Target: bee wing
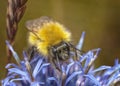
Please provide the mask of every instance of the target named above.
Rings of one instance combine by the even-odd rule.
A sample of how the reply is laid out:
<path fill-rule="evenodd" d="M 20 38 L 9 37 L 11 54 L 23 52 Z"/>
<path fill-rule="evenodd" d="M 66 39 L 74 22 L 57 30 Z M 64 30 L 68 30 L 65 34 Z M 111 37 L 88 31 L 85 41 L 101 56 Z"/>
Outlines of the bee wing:
<path fill-rule="evenodd" d="M 46 16 L 42 16 L 42 17 L 32 20 L 27 21 L 26 24 L 27 29 L 31 31 L 37 31 L 35 30 L 40 29 L 41 26 L 45 23 L 52 21 L 52 19 Z"/>

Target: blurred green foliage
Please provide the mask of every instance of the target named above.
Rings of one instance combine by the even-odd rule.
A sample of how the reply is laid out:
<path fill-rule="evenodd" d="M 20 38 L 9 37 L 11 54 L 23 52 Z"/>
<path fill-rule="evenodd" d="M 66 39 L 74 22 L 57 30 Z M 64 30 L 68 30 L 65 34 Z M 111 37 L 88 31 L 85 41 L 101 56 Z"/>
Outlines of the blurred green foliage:
<path fill-rule="evenodd" d="M 27 4 L 27 8 L 25 14 L 19 24 L 19 28 L 15 39 L 15 43 L 14 48 L 19 55 L 20 56 L 22 57 L 22 51 L 28 47 L 27 42 L 27 30 L 25 27 L 25 22 L 30 19 L 34 19 L 39 17 L 42 16 L 48 16 L 52 17 L 56 20 L 59 21 L 67 27 L 69 28 L 73 35 L 73 42 L 75 45 L 78 41 L 82 31 L 85 31 L 86 33 L 85 41 L 83 49 L 85 51 L 87 51 L 94 48 L 101 48 L 102 50 L 96 63 L 97 63 L 97 65 L 103 64 L 101 65 L 111 65 L 114 63 L 114 59 L 117 57 L 119 57 L 120 58 L 120 32 L 120 0 L 28 0 Z M 7 0 L 1 0 L 0 9 L 0 78 L 1 80 L 4 76 L 5 72 L 5 66 L 7 61 L 6 52 L 5 40 L 7 39 L 6 36 L 6 14 Z"/>

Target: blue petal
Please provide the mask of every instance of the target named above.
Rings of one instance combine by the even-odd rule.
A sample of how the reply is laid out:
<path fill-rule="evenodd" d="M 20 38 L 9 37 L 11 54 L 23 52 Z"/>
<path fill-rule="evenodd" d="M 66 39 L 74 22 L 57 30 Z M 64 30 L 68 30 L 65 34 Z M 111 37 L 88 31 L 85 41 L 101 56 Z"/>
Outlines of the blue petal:
<path fill-rule="evenodd" d="M 68 82 L 74 77 L 77 75 L 82 73 L 82 71 L 78 71 L 78 72 L 71 73 L 73 74 L 71 75 L 66 79 L 65 86 L 67 86 Z"/>
<path fill-rule="evenodd" d="M 40 86 L 46 83 L 42 82 L 31 82 L 30 86 Z"/>
<path fill-rule="evenodd" d="M 25 80 L 22 78 L 18 78 L 14 79 L 11 79 L 10 82 L 18 81 Z"/>
<path fill-rule="evenodd" d="M 10 50 L 12 52 L 13 56 L 19 65 L 20 65 L 20 58 L 19 57 L 10 44 L 9 41 L 6 40 L 6 44 Z"/>
<path fill-rule="evenodd" d="M 38 71 L 39 72 L 45 67 L 50 65 L 50 63 L 46 63 L 42 64 L 42 65 Z"/>
<path fill-rule="evenodd" d="M 61 86 L 58 80 L 54 77 L 49 77 L 48 80 L 53 81 L 55 81 L 57 85 L 57 86 Z"/>
<path fill-rule="evenodd" d="M 43 59 L 40 59 L 37 63 L 33 71 L 33 74 L 32 74 L 34 78 L 35 78 L 38 73 L 40 68 L 43 61 Z"/>
<path fill-rule="evenodd" d="M 76 47 L 77 49 L 82 50 L 83 45 L 85 36 L 85 32 L 82 32 L 81 38 L 80 38 L 79 42 Z"/>
<path fill-rule="evenodd" d="M 112 67 L 110 66 L 102 66 L 92 71 L 91 73 L 100 72 L 98 71 L 102 72 L 104 70 L 110 69 Z"/>
<path fill-rule="evenodd" d="M 14 76 L 9 76 L 3 80 L 2 81 L 3 86 L 7 86 L 8 82 L 9 84 L 10 79 L 14 78 Z"/>
<path fill-rule="evenodd" d="M 88 75 L 84 75 L 85 77 L 90 79 L 90 81 L 88 81 L 84 84 L 90 84 L 88 85 L 90 86 L 102 86 L 100 84 L 94 76 L 90 74 L 86 74 Z M 85 86 L 89 86 L 87 85 L 85 85 Z"/>
<path fill-rule="evenodd" d="M 115 59 L 115 65 L 116 67 L 119 63 L 119 59 Z"/>
<path fill-rule="evenodd" d="M 115 79 L 120 78 L 120 73 L 116 73 L 111 77 L 110 78 L 108 81 L 107 86 L 110 86 Z"/>
<path fill-rule="evenodd" d="M 19 68 L 19 66 L 17 66 L 17 65 L 12 63 L 8 63 L 5 67 L 7 69 L 12 67 Z"/>
<path fill-rule="evenodd" d="M 27 74 L 23 71 L 19 70 L 21 69 L 14 68 L 9 69 L 7 70 L 10 71 L 10 72 L 19 74 L 21 76 L 27 76 Z"/>
<path fill-rule="evenodd" d="M 72 65 L 74 65 L 74 62 L 70 63 L 67 67 L 66 74 L 67 76 Z"/>

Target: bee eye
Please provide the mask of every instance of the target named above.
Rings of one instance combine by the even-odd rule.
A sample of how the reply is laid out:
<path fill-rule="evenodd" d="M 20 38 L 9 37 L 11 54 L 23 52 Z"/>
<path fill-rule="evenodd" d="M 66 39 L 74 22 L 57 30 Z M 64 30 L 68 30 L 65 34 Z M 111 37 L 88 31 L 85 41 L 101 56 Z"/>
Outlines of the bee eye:
<path fill-rule="evenodd" d="M 57 51 L 60 53 L 63 51 L 61 50 Z"/>

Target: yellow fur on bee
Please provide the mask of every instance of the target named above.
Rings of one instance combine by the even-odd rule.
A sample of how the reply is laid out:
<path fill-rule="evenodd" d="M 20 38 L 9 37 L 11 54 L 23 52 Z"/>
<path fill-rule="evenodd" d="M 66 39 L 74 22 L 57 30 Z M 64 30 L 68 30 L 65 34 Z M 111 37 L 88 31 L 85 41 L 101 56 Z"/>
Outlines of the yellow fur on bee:
<path fill-rule="evenodd" d="M 53 21 L 46 23 L 45 23 L 41 26 L 43 27 L 38 28 L 36 32 L 32 33 L 34 32 L 29 32 L 29 36 L 28 40 L 31 45 L 37 47 L 38 51 L 42 54 L 46 56 L 48 55 L 48 48 L 57 44 L 61 42 L 62 41 L 68 42 L 71 41 L 71 33 L 68 31 L 67 31 L 65 27 L 57 22 L 51 22 Z"/>

